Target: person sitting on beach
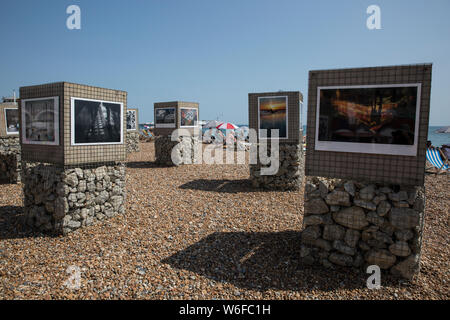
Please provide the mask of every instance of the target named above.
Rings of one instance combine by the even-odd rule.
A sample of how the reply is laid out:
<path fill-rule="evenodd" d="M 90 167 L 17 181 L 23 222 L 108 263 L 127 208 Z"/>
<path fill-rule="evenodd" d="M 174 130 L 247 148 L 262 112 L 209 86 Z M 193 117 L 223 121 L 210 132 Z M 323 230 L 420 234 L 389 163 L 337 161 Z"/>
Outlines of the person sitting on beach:
<path fill-rule="evenodd" d="M 217 130 L 217 134 L 215 136 L 215 143 L 220 144 L 224 144 L 225 138 L 222 132 L 220 131 L 222 130 Z"/>
<path fill-rule="evenodd" d="M 225 144 L 231 146 L 233 146 L 235 144 L 236 140 L 235 135 L 234 137 L 234 133 L 231 129 L 227 134 L 225 141 Z"/>
<path fill-rule="evenodd" d="M 441 146 L 442 153 L 448 158 L 446 159 L 450 159 L 450 144 L 445 144 Z"/>

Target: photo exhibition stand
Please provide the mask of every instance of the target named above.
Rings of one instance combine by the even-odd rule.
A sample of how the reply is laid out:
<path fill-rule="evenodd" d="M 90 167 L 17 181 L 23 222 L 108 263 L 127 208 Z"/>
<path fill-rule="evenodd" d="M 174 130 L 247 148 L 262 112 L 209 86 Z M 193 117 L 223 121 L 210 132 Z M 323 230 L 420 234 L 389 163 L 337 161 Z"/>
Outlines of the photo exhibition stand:
<path fill-rule="evenodd" d="M 29 226 L 45 232 L 56 234 L 67 234 L 79 228 L 97 223 L 103 220 L 125 212 L 126 191 L 125 184 L 125 168 L 126 150 L 124 139 L 126 122 L 127 92 L 112 90 L 64 82 L 56 83 L 20 88 L 21 101 L 20 124 L 21 151 L 24 166 L 22 179 L 24 195 L 25 223 Z"/>
<path fill-rule="evenodd" d="M 197 123 L 199 118 L 199 103 L 176 101 L 174 102 L 163 102 L 154 104 L 155 134 L 156 134 L 155 143 L 155 163 L 164 166 L 178 166 L 184 164 L 192 164 L 197 162 L 197 157 L 201 143 L 199 135 Z M 174 131 L 177 129 L 181 129 L 175 138 Z"/>
<path fill-rule="evenodd" d="M 410 279 L 419 272 L 425 211 L 425 198 L 424 177 L 426 142 L 429 115 L 432 65 L 417 65 L 335 70 L 311 71 L 309 77 L 308 113 L 304 217 L 301 239 L 301 261 L 306 264 L 318 264 L 332 269 L 334 265 L 365 269 L 372 264 L 402 278 Z M 359 153 L 349 149 L 349 141 L 360 144 Z M 339 111 L 329 118 L 326 112 L 334 109 Z M 334 98 L 324 99 L 331 92 Z M 360 110 L 371 110 L 367 115 Z M 325 94 L 322 90 L 332 90 Z M 333 151 L 325 151 L 328 146 Z M 412 147 L 416 151 L 411 155 Z M 377 141 L 384 142 L 377 146 Z"/>
<path fill-rule="evenodd" d="M 138 109 L 127 109 L 127 131 L 126 144 L 127 154 L 133 153 L 140 152 L 139 135 L 139 122 Z"/>
<path fill-rule="evenodd" d="M 18 183 L 21 179 L 20 172 L 21 174 L 21 159 L 18 127 L 16 124 L 18 121 L 18 112 L 17 103 L 13 101 L 11 102 L 7 101 L 7 102 L 0 103 L 0 183 Z"/>
<path fill-rule="evenodd" d="M 300 119 L 301 113 L 300 108 L 303 98 L 302 93 L 294 91 L 294 92 L 249 93 L 249 126 L 258 134 L 258 144 L 256 150 L 258 154 L 256 164 L 250 164 L 250 177 L 253 187 L 271 190 L 300 190 L 303 183 L 304 177 L 304 152 L 301 138 L 303 135 L 301 128 Z M 260 169 L 270 167 L 261 161 L 261 153 L 271 156 L 271 139 L 267 138 L 267 134 L 259 129 L 266 129 L 268 133 L 272 129 L 279 129 L 279 135 L 278 139 L 279 147 L 279 152 L 277 160 L 279 167 L 275 174 L 262 175 Z"/>

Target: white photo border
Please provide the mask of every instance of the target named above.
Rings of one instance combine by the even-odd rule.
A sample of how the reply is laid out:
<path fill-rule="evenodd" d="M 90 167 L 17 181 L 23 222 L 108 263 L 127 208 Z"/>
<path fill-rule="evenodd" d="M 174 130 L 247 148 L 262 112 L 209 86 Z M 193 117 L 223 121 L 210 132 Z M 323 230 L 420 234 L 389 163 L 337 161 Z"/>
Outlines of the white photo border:
<path fill-rule="evenodd" d="M 59 96 L 53 96 L 51 97 L 37 98 L 33 98 L 25 99 L 21 100 L 22 107 L 21 108 L 21 122 L 24 122 L 19 124 L 21 128 L 22 132 L 22 144 L 40 145 L 59 146 L 60 144 L 60 137 L 59 114 Z M 24 125 L 26 120 L 26 109 L 25 111 L 26 102 L 33 101 L 50 100 L 53 99 L 54 103 L 54 123 L 55 137 L 55 141 L 51 142 L 47 141 L 30 141 L 26 139 L 26 125 Z"/>
<path fill-rule="evenodd" d="M 339 86 L 321 86 L 317 87 L 316 125 L 315 136 L 315 150 L 320 151 L 326 151 L 373 154 L 397 155 L 406 156 L 417 156 L 420 114 L 421 98 L 421 83 L 402 83 L 404 84 L 361 85 Z M 417 87 L 416 113 L 415 118 L 414 144 L 410 146 L 406 145 L 381 144 L 369 143 L 336 142 L 326 141 L 319 141 L 319 127 L 320 105 L 320 91 L 324 89 L 336 89 L 381 88 L 400 88 L 403 87 Z"/>
<path fill-rule="evenodd" d="M 17 108 L 4 108 L 4 112 L 5 126 L 6 135 L 19 135 L 20 133 L 20 126 L 19 129 L 17 132 L 8 132 L 8 128 L 7 113 L 6 111 L 9 110 L 17 110 L 19 116 L 19 109 Z M 20 125 L 20 120 L 19 122 L 19 127 Z"/>
<path fill-rule="evenodd" d="M 70 125 L 71 131 L 70 129 L 71 135 L 71 146 L 86 146 L 107 145 L 119 145 L 124 143 L 124 102 L 110 101 L 93 99 L 76 97 L 71 97 L 70 113 L 71 113 Z M 107 103 L 116 104 L 120 105 L 120 111 L 121 109 L 120 116 L 121 120 L 120 121 L 120 142 L 111 142 L 79 143 L 75 143 L 75 118 L 74 116 L 75 100 L 79 100 L 97 102 L 102 102 Z"/>
<path fill-rule="evenodd" d="M 262 140 L 285 140 L 289 139 L 289 123 L 288 125 L 289 119 L 289 99 L 287 95 L 282 95 L 278 96 L 259 96 L 258 99 L 258 138 Z M 265 137 L 261 137 L 261 130 L 260 126 L 261 122 L 260 115 L 260 100 L 262 99 L 266 99 L 269 98 L 285 98 L 286 102 L 286 137 L 281 137 L 275 138 L 269 137 L 271 138 Z"/>

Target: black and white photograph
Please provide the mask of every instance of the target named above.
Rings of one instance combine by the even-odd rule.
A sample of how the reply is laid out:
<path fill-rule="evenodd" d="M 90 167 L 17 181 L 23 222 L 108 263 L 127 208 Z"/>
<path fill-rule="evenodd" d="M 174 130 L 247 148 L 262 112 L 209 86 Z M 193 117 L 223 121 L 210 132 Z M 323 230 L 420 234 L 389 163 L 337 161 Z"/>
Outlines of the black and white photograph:
<path fill-rule="evenodd" d="M 126 118 L 127 131 L 133 131 L 137 130 L 137 123 L 136 125 L 137 119 L 137 111 L 135 110 L 127 110 L 127 120 Z"/>
<path fill-rule="evenodd" d="M 19 112 L 17 108 L 6 108 L 5 110 L 4 108 L 5 114 L 6 134 L 9 135 L 18 135 L 19 133 Z"/>
<path fill-rule="evenodd" d="M 32 99 L 22 100 L 22 116 L 24 125 L 23 128 L 23 143 L 30 144 L 59 145 L 59 97 L 50 97 L 48 98 Z"/>
<path fill-rule="evenodd" d="M 123 104 L 121 103 L 76 98 L 72 98 L 71 104 L 72 120 L 71 126 L 72 134 L 72 145 L 110 144 L 119 144 L 123 142 Z"/>
<path fill-rule="evenodd" d="M 156 108 L 155 111 L 155 127 L 160 128 L 174 128 L 176 127 L 175 118 L 175 108 L 171 107 L 167 107 L 169 108 Z"/>

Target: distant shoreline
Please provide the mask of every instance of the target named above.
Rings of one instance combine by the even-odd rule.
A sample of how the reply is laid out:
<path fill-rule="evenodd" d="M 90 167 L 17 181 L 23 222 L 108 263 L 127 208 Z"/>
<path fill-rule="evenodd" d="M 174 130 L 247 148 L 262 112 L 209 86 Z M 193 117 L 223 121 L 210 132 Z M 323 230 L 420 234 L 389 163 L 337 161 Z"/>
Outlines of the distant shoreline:
<path fill-rule="evenodd" d="M 428 131 L 428 138 L 427 140 L 431 141 L 434 146 L 440 146 L 444 144 L 450 144 L 450 133 L 437 133 L 436 130 L 443 128 L 450 127 L 448 126 L 429 126 Z M 304 135 L 306 135 L 306 125 L 304 125 L 303 128 Z M 236 124 L 240 127 L 243 126 L 247 126 L 248 128 L 248 124 Z M 139 126 L 142 131 L 142 129 L 144 124 L 140 124 Z"/>

